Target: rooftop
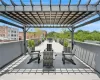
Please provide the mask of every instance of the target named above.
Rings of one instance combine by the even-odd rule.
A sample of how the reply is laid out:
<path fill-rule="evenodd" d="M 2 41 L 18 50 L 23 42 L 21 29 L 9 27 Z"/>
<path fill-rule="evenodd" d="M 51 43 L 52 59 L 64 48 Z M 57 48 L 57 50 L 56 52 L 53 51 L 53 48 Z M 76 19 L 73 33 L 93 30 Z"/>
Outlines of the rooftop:
<path fill-rule="evenodd" d="M 11 43 L 4 44 L 0 44 L 0 73 L 0 79 L 7 80 L 16 80 L 14 79 L 23 80 L 34 80 L 32 79 L 41 80 L 45 80 L 49 79 L 54 80 L 66 80 L 64 79 L 73 80 L 100 80 L 99 76 L 100 70 L 100 46 L 92 44 L 83 43 L 74 41 L 74 33 L 75 29 L 92 23 L 100 20 L 100 0 L 68 0 L 51 0 L 47 0 L 48 4 L 44 4 L 45 0 L 19 0 L 15 1 L 16 0 L 0 0 L 0 15 L 8 19 L 9 20 L 0 19 L 0 22 L 6 24 L 14 26 L 22 29 L 24 34 L 23 37 L 24 37 L 24 41 L 15 42 Z M 62 54 L 63 46 L 61 45 L 63 40 L 61 40 L 57 39 L 57 42 L 54 41 L 51 43 L 54 51 L 53 55 L 54 54 L 56 54 L 54 61 L 53 59 L 54 65 L 53 63 L 54 67 L 50 69 L 48 69 L 43 67 L 43 52 L 46 47 L 47 43 L 48 45 L 48 41 L 46 40 L 39 45 L 35 47 L 36 49 L 41 51 L 41 55 L 40 64 L 37 64 L 37 61 L 31 62 L 33 63 L 27 64 L 27 63 L 30 58 L 30 57 L 27 53 L 26 55 L 27 50 L 26 48 L 27 44 L 26 37 L 26 32 L 31 28 L 68 28 L 71 33 L 71 51 L 74 55 L 72 58 L 75 63 L 76 64 L 73 64 L 67 61 L 65 64 L 66 65 L 62 64 L 62 58 L 64 58 L 65 57 L 60 54 Z M 41 42 L 37 40 L 39 39 L 34 39 L 36 45 L 38 41 L 39 44 Z M 15 3 L 18 1 L 19 2 L 20 3 Z"/>
<path fill-rule="evenodd" d="M 46 45 L 50 42 L 46 41 L 42 43 L 38 46 L 34 48 L 37 50 L 40 50 L 41 52 L 41 60 L 39 65 L 37 62 L 38 61 L 31 62 L 33 63 L 27 64 L 28 60 L 29 62 L 30 56 L 28 55 L 24 55 L 19 58 L 11 64 L 3 69 L 1 72 L 3 73 L 1 77 L 1 79 L 6 80 L 10 80 L 19 79 L 24 80 L 22 79 L 30 80 L 34 79 L 38 80 L 42 79 L 41 80 L 53 79 L 51 80 L 61 80 L 61 79 L 65 80 L 66 79 L 71 80 L 75 79 L 73 80 L 86 80 L 84 79 L 92 80 L 94 79 L 99 80 L 99 76 L 97 72 L 82 61 L 77 57 L 75 56 L 74 55 L 73 59 L 76 64 L 77 65 L 71 64 L 73 63 L 66 62 L 65 66 L 64 63 L 63 65 L 61 58 L 62 60 L 62 55 L 63 47 L 62 45 L 54 41 L 51 43 L 54 51 L 54 54 L 57 54 L 56 58 L 55 56 L 54 65 L 54 69 L 49 69 L 43 68 L 43 52 L 46 47 Z"/>

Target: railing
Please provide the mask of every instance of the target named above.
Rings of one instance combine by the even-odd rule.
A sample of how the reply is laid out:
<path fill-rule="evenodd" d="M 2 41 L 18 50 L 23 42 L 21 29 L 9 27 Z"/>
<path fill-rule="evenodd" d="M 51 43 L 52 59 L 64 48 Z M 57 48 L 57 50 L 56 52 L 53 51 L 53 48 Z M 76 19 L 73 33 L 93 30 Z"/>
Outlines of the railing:
<path fill-rule="evenodd" d="M 85 43 L 79 42 L 75 42 L 74 48 L 75 52 L 74 52 L 76 56 L 86 63 L 87 64 L 99 72 L 100 72 L 100 45 L 96 44 Z M 24 53 L 24 50 L 23 41 L 18 41 L 20 42 L 14 42 L 8 43 L 0 44 L 0 69 L 2 67 L 11 61 L 12 61 Z"/>
<path fill-rule="evenodd" d="M 74 50 L 73 51 L 78 58 L 80 58 L 80 59 L 91 67 L 93 68 L 100 73 L 100 44 L 90 43 L 85 42 L 81 42 L 75 41 L 74 44 L 74 49 L 73 47 Z M 58 43 L 60 40 L 60 44 L 61 43 L 60 39 L 58 39 Z M 71 40 L 68 41 L 71 42 Z M 62 41 L 62 43 L 63 43 L 63 42 Z"/>
<path fill-rule="evenodd" d="M 0 69 L 7 65 L 8 64 L 13 61 L 17 58 L 23 54 L 24 54 L 24 42 L 23 41 L 19 41 L 17 42 L 12 42 L 4 43 L 0 44 Z M 38 45 L 38 39 L 34 39 L 35 43 L 35 45 Z M 26 40 L 26 44 L 27 46 L 27 42 Z"/>
<path fill-rule="evenodd" d="M 75 55 L 87 64 L 99 72 L 100 72 L 100 45 L 96 44 L 85 43 L 79 42 L 75 42 L 74 48 L 75 52 Z"/>
<path fill-rule="evenodd" d="M 10 62 L 12 61 L 24 53 L 24 50 L 23 41 L 19 41 L 17 42 L 12 42 L 8 43 L 0 44 L 0 68 L 2 68 Z"/>

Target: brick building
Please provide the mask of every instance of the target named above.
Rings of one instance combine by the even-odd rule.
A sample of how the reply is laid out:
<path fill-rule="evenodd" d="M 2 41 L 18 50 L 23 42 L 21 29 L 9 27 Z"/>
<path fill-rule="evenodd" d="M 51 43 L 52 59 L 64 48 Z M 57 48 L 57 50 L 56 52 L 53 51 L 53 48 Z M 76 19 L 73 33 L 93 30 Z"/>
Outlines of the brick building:
<path fill-rule="evenodd" d="M 47 32 L 43 30 L 41 35 L 36 33 L 37 32 L 27 32 L 26 35 L 26 39 L 37 39 L 42 37 L 45 38 L 47 34 Z M 19 32 L 19 40 L 23 40 L 24 39 L 24 35 L 23 32 Z"/>
<path fill-rule="evenodd" d="M 8 27 L 6 26 L 0 26 L 0 37 L 5 38 L 9 37 L 8 36 Z"/>
<path fill-rule="evenodd" d="M 6 38 L 8 40 L 19 40 L 19 32 L 17 28 L 13 28 L 6 26 L 0 26 L 0 37 L 5 39 Z"/>

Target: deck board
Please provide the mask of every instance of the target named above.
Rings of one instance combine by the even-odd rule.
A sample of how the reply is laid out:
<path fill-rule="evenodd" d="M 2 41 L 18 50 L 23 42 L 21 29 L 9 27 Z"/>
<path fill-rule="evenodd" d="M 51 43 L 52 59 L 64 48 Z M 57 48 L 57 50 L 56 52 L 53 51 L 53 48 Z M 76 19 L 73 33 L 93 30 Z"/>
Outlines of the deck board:
<path fill-rule="evenodd" d="M 62 62 L 62 55 L 60 54 L 58 54 L 53 62 L 54 62 L 54 68 L 89 68 L 86 66 L 77 59 L 74 57 L 73 58 L 73 59 L 76 64 L 77 65 L 74 65 L 71 63 L 67 61 L 66 62 L 65 66 Z M 43 69 L 43 57 L 40 61 L 40 64 L 37 63 L 37 61 L 34 61 L 29 64 L 26 63 L 30 60 L 30 56 L 27 58 L 20 64 L 16 67 L 14 68 L 17 69 L 35 69 L 40 68 L 38 69 Z"/>

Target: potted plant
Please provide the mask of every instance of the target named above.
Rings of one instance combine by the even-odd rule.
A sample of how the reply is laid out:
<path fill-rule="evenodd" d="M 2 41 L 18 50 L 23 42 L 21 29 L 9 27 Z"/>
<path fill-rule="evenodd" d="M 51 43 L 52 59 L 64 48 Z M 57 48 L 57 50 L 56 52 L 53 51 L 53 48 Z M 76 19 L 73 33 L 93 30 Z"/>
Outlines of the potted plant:
<path fill-rule="evenodd" d="M 57 38 L 57 42 L 59 43 L 59 38 Z"/>
<path fill-rule="evenodd" d="M 68 52 L 68 49 L 67 51 L 68 47 L 68 42 L 66 41 L 65 40 L 63 44 L 64 46 L 64 52 Z"/>
<path fill-rule="evenodd" d="M 57 42 L 57 38 L 53 39 L 56 41 L 54 42 Z"/>
<path fill-rule="evenodd" d="M 57 42 L 56 38 L 55 41 L 56 42 Z"/>
<path fill-rule="evenodd" d="M 38 46 L 41 42 L 40 39 L 39 41 L 38 39 Z"/>
<path fill-rule="evenodd" d="M 28 45 L 31 50 L 35 50 L 35 44 L 34 40 L 28 40 Z"/>
<path fill-rule="evenodd" d="M 44 42 L 44 38 L 42 38 L 42 42 Z"/>
<path fill-rule="evenodd" d="M 60 42 L 61 44 L 62 46 L 64 41 L 63 40 L 63 37 Z"/>

